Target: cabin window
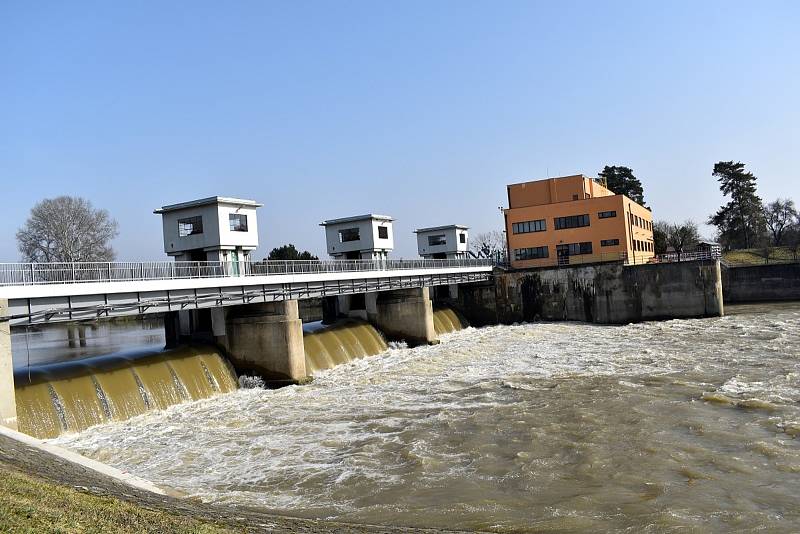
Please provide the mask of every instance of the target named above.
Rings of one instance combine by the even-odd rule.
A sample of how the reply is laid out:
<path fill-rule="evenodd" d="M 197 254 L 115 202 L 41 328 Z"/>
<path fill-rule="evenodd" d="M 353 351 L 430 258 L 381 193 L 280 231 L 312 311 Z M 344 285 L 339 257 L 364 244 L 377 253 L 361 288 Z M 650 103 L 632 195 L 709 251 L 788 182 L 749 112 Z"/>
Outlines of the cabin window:
<path fill-rule="evenodd" d="M 360 239 L 360 232 L 358 227 L 354 228 L 343 229 L 339 230 L 339 238 L 342 243 L 346 242 L 357 241 Z"/>
<path fill-rule="evenodd" d="M 388 239 L 388 227 L 384 226 L 379 226 L 378 229 L 378 237 L 381 239 Z"/>
<path fill-rule="evenodd" d="M 428 246 L 439 246 L 446 245 L 446 238 L 444 234 L 434 235 L 428 236 Z"/>
<path fill-rule="evenodd" d="M 247 215 L 241 214 L 229 214 L 229 227 L 230 231 L 235 232 L 248 232 Z"/>
<path fill-rule="evenodd" d="M 464 244 L 465 242 L 466 244 L 466 237 L 467 237 L 465 233 L 461 233 L 459 236 L 460 243 Z"/>
<path fill-rule="evenodd" d="M 196 216 L 178 220 L 179 236 L 183 237 L 191 235 L 202 234 L 203 232 L 202 216 Z"/>

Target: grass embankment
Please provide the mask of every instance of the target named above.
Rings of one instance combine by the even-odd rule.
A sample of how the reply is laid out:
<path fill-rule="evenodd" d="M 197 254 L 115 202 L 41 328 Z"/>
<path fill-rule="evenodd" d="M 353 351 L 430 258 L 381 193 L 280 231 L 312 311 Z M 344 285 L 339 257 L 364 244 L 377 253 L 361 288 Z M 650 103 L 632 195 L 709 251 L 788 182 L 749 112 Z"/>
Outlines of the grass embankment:
<path fill-rule="evenodd" d="M 172 515 L 164 512 L 151 510 L 114 498 L 97 496 L 81 492 L 70 487 L 60 486 L 22 473 L 7 465 L 0 464 L 0 533 L 44 533 L 48 532 L 71 533 L 219 533 L 231 531 L 223 527 L 191 518 Z"/>
<path fill-rule="evenodd" d="M 752 265 L 761 265 L 769 263 L 782 263 L 798 261 L 798 252 L 787 247 L 770 247 L 769 249 L 763 248 L 744 249 L 734 250 L 723 253 L 724 260 L 733 264 Z"/>

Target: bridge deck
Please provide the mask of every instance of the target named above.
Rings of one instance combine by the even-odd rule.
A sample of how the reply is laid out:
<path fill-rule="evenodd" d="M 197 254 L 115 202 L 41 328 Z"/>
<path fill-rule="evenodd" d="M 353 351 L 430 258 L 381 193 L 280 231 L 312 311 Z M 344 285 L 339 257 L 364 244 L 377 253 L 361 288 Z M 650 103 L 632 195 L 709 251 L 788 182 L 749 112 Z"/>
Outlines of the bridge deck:
<path fill-rule="evenodd" d="M 8 299 L 9 315 L 6 319 L 13 325 L 96 319 L 100 318 L 285 300 L 381 291 L 404 288 L 483 281 L 491 276 L 492 260 L 397 260 L 375 261 L 364 260 L 263 262 L 235 265 L 219 262 L 169 262 L 66 264 L 0 264 L 0 299 Z"/>

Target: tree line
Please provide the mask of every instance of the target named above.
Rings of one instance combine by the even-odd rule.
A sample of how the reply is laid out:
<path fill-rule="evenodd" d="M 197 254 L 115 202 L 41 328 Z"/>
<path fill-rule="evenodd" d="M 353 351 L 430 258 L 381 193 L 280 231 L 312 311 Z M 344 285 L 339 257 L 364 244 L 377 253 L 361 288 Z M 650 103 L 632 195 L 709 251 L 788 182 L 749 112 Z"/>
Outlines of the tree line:
<path fill-rule="evenodd" d="M 752 172 L 746 171 L 743 162 L 721 161 L 714 165 L 711 175 L 717 179 L 720 190 L 729 200 L 707 219 L 707 223 L 717 229 L 714 239 L 724 251 L 770 247 L 789 247 L 796 250 L 800 245 L 800 217 L 792 199 L 780 198 L 765 204 L 757 194 L 757 178 Z M 676 252 L 684 252 L 694 249 L 701 240 L 697 224 L 693 221 L 675 222 L 660 220 L 653 224 L 655 253 L 662 254 L 671 249 Z M 643 187 L 640 181 L 629 167 L 619 166 L 606 166 L 597 176 L 614 193 L 623 194 L 645 207 Z"/>
<path fill-rule="evenodd" d="M 118 235 L 118 224 L 105 209 L 95 209 L 89 201 L 78 197 L 61 196 L 39 202 L 32 208 L 29 218 L 16 234 L 18 248 L 24 262 L 100 262 L 113 261 L 117 256 L 110 242 Z M 707 219 L 707 223 L 716 228 L 715 240 L 726 250 L 772 247 L 789 247 L 796 251 L 800 246 L 800 217 L 793 200 L 784 197 L 765 204 L 757 194 L 757 178 L 752 172 L 746 171 L 743 162 L 721 161 L 714 165 L 712 175 L 719 183 L 720 192 L 729 200 Z M 697 224 L 690 220 L 678 223 L 659 220 L 653 224 L 654 250 L 660 255 L 671 249 L 678 253 L 693 250 L 700 240 Z M 598 174 L 598 180 L 616 194 L 622 194 L 646 207 L 642 182 L 635 175 L 631 168 L 624 166 L 606 166 Z M 474 256 L 487 258 L 506 255 L 506 240 L 503 232 L 494 231 L 477 235 L 471 239 L 471 250 Z M 266 259 L 275 260 L 318 260 L 316 256 L 307 251 L 299 251 L 292 243 L 271 249 Z"/>

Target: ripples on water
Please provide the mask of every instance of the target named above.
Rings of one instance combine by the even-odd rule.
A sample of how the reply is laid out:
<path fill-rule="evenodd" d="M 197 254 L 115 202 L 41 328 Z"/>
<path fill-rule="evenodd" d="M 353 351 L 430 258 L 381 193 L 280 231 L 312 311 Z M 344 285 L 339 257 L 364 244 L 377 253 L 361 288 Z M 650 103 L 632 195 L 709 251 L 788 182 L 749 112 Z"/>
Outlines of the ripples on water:
<path fill-rule="evenodd" d="M 262 507 L 297 515 L 361 522 L 510 531 L 534 529 L 662 531 L 687 527 L 692 531 L 769 529 L 790 532 L 800 522 L 800 369 L 800 304 L 739 307 L 728 318 L 645 323 L 619 327 L 564 323 L 531 324 L 469 329 L 446 336 L 441 346 L 397 349 L 319 373 L 313 385 L 273 390 L 248 389 L 60 437 L 56 443 L 207 501 Z"/>

